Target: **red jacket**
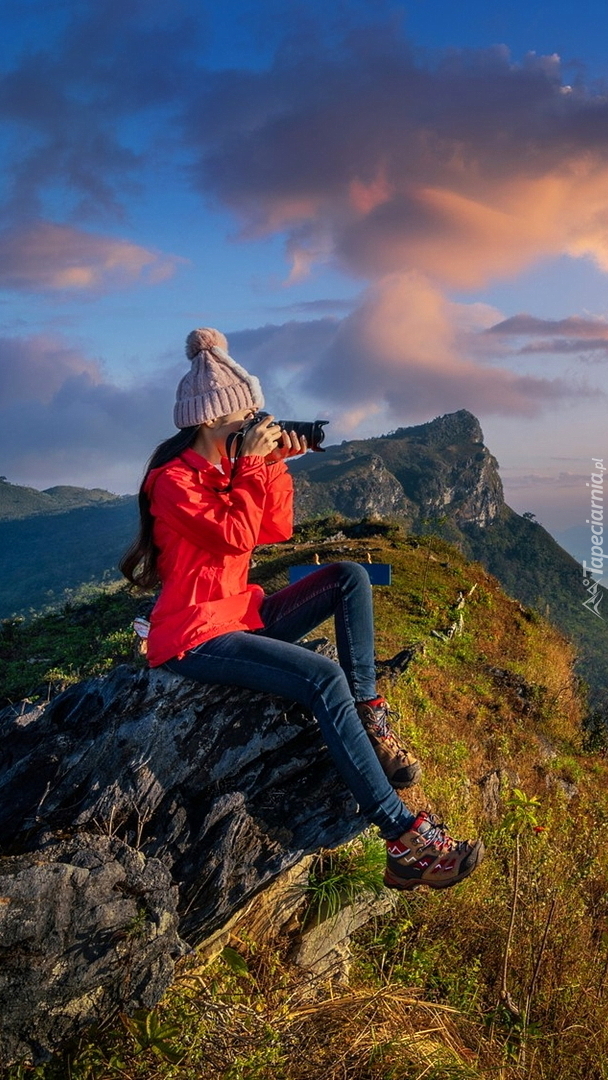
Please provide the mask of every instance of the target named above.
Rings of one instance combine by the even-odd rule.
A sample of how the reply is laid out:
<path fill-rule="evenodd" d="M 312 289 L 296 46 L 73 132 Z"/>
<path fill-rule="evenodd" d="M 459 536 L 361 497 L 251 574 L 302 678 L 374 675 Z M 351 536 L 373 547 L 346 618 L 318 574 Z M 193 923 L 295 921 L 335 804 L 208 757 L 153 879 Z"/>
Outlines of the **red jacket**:
<path fill-rule="evenodd" d="M 261 456 L 246 456 L 238 460 L 230 491 L 226 491 L 227 477 L 191 448 L 179 457 L 149 473 L 145 486 L 154 519 L 153 540 L 159 551 L 158 570 L 162 585 L 161 593 L 152 613 L 148 645 L 149 666 L 155 667 L 212 637 L 234 630 L 258 629 L 263 625 L 259 612 L 264 593 L 260 586 L 247 584 L 252 549 L 258 544 L 281 541 L 290 538 L 293 528 L 293 483 L 284 461 L 267 465 Z M 223 459 L 224 470 L 229 471 L 229 462 Z"/>

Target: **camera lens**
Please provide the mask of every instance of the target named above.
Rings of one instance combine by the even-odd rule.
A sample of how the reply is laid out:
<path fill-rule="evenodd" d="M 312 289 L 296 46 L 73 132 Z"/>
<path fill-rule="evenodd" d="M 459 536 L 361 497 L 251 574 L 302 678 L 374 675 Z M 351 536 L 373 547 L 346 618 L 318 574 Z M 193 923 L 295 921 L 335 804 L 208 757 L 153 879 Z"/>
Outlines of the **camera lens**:
<path fill-rule="evenodd" d="M 282 429 L 288 431 L 295 431 L 298 437 L 303 436 L 306 438 L 308 448 L 314 451 L 321 452 L 321 444 L 324 440 L 325 435 L 324 428 L 329 422 L 321 420 L 310 422 L 304 422 L 288 420 L 286 421 L 281 420 L 279 422 Z"/>

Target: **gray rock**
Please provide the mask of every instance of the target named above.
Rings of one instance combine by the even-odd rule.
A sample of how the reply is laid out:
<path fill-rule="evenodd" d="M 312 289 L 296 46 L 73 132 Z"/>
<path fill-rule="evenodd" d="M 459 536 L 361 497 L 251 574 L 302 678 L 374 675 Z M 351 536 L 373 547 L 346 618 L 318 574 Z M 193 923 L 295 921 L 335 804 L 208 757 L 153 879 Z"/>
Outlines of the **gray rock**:
<path fill-rule="evenodd" d="M 395 908 L 396 898 L 386 889 L 380 896 L 367 892 L 351 904 L 346 905 L 324 920 L 312 926 L 302 934 L 293 955 L 293 961 L 300 967 L 316 978 L 330 975 L 344 981 L 348 978 L 351 959 L 350 944 L 352 935 L 373 918 L 385 914 Z"/>
<path fill-rule="evenodd" d="M 36 1061 L 94 1019 L 103 1019 L 109 1011 L 155 1004 L 171 980 L 174 960 L 186 942 L 193 945 L 212 935 L 274 878 L 320 847 L 333 848 L 354 837 L 365 825 L 348 790 L 343 785 L 324 746 L 314 719 L 290 701 L 228 688 L 206 688 L 160 669 L 149 671 L 122 666 L 106 678 L 89 680 L 64 692 L 44 707 L 22 715 L 12 707 L 0 713 L 0 969 L 0 1058 L 5 1064 L 22 1055 Z"/>
<path fill-rule="evenodd" d="M 500 769 L 496 769 L 481 777 L 478 782 L 481 789 L 482 808 L 485 815 L 490 822 L 497 822 L 500 816 L 502 791 L 503 787 L 503 777 Z"/>
<path fill-rule="evenodd" d="M 362 454 L 352 455 L 338 448 L 331 448 L 316 467 L 306 472 L 302 470 L 294 472 L 296 495 L 295 504 L 298 523 L 318 514 L 338 513 L 354 520 L 367 517 L 377 517 L 400 518 L 405 521 L 413 521 L 415 509 L 406 496 L 401 485 L 377 454 Z"/>
<path fill-rule="evenodd" d="M 2 956 L 0 975 L 1 1056 L 6 1063 L 22 1058 L 45 1058 L 58 1036 L 63 1040 L 79 1032 L 84 1023 L 102 1020 L 118 1007 L 128 1010 L 154 1006 L 172 978 L 174 959 L 185 949 L 177 933 L 177 891 L 166 868 L 156 859 L 148 859 L 119 840 L 83 834 L 69 841 L 49 843 L 39 852 L 0 859 L 0 937 Z"/>

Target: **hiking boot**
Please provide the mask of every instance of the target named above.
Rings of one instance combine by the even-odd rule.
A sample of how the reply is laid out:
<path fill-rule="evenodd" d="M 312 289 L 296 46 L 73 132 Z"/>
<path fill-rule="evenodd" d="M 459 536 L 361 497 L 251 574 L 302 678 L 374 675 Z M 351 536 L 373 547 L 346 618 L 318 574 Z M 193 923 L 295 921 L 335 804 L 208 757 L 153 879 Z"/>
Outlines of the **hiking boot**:
<path fill-rule="evenodd" d="M 371 701 L 356 704 L 357 711 L 383 769 L 391 785 L 397 790 L 407 788 L 418 782 L 422 772 L 421 767 L 417 760 L 400 742 L 390 727 L 388 721 L 390 710 L 386 699 L 378 698 Z"/>
<path fill-rule="evenodd" d="M 448 835 L 447 831 L 434 815 L 423 811 L 416 817 L 409 830 L 398 839 L 387 841 L 387 863 L 383 883 L 390 888 L 410 890 L 422 885 L 437 889 L 452 887 L 472 873 L 484 857 L 484 847 L 481 841 L 457 841 Z"/>

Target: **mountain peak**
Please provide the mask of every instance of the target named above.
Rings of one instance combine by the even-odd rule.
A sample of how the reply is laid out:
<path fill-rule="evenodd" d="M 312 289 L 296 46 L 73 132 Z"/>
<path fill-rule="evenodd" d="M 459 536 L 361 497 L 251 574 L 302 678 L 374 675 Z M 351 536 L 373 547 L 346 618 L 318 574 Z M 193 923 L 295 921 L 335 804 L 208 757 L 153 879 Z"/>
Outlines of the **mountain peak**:
<path fill-rule="evenodd" d="M 465 409 L 461 409 L 453 413 L 445 414 L 423 424 L 400 428 L 383 437 L 389 439 L 404 438 L 437 448 L 463 442 L 483 444 L 483 433 L 479 421 L 472 413 Z"/>
<path fill-rule="evenodd" d="M 496 461 L 484 444 L 482 430 L 477 418 L 465 408 L 417 426 L 400 428 L 386 435 L 342 443 L 339 447 L 328 447 L 326 455 L 311 455 L 296 462 L 292 468 L 298 487 L 296 504 L 305 516 L 337 509 L 348 517 L 360 517 L 363 504 L 368 508 L 363 512 L 400 517 L 411 527 L 427 518 L 451 516 L 457 528 L 472 523 L 484 527 L 501 512 L 504 502 L 502 486 Z M 371 458 L 380 459 L 384 469 L 361 468 L 362 457 Z M 332 489 L 332 480 L 339 480 L 339 493 Z"/>

